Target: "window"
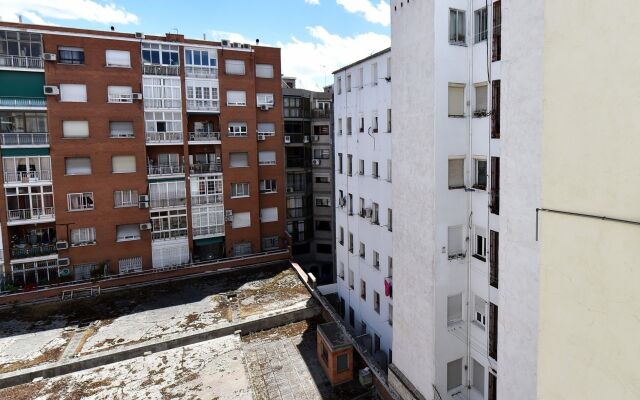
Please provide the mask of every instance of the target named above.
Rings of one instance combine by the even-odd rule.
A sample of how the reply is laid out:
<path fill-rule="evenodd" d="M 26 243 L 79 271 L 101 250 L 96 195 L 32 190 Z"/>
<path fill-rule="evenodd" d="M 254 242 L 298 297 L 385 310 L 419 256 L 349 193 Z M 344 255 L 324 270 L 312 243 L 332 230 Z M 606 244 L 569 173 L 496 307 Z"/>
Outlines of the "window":
<path fill-rule="evenodd" d="M 342 79 L 343 78 L 339 77 L 337 79 L 337 93 L 338 95 L 342 94 Z"/>
<path fill-rule="evenodd" d="M 390 133 L 392 132 L 392 111 L 391 109 L 387 109 L 387 132 Z"/>
<path fill-rule="evenodd" d="M 229 153 L 230 166 L 231 168 L 248 167 L 248 153 L 244 152 L 236 152 L 234 153 Z"/>
<path fill-rule="evenodd" d="M 474 309 L 475 313 L 474 318 L 474 322 L 484 329 L 486 322 L 486 301 L 475 294 L 474 299 Z"/>
<path fill-rule="evenodd" d="M 393 277 L 393 259 L 390 255 L 388 258 L 388 277 Z"/>
<path fill-rule="evenodd" d="M 68 211 L 75 211 L 94 210 L 94 201 L 92 192 L 86 192 L 84 193 L 69 193 L 67 196 L 68 207 Z"/>
<path fill-rule="evenodd" d="M 134 137 L 134 133 L 133 122 L 123 121 L 122 122 L 118 121 L 118 122 L 113 121 L 109 123 L 110 135 L 111 138 L 130 138 Z"/>
<path fill-rule="evenodd" d="M 185 182 L 181 180 L 174 180 L 172 181 L 155 181 L 149 183 L 149 196 L 151 208 L 158 208 L 184 206 L 186 203 L 186 191 Z M 191 179 L 192 188 L 192 204 L 198 205 L 199 193 L 197 185 L 194 189 L 194 184 L 198 185 L 198 180 L 193 178 Z"/>
<path fill-rule="evenodd" d="M 142 257 L 130 257 L 132 258 L 120 259 L 118 263 L 119 269 L 119 274 L 124 274 L 136 272 L 142 272 Z"/>
<path fill-rule="evenodd" d="M 377 178 L 375 179 L 379 178 L 379 175 L 378 162 L 374 161 L 372 163 L 372 177 Z"/>
<path fill-rule="evenodd" d="M 497 361 L 498 328 L 498 306 L 492 303 L 489 303 L 489 350 L 488 352 L 490 357 Z"/>
<path fill-rule="evenodd" d="M 3 31 L 0 34 L 0 53 L 13 56 L 28 57 L 41 59 L 42 49 L 42 38 L 41 34 L 35 33 L 8 31 Z M 36 63 L 36 68 L 43 68 L 41 63 Z"/>
<path fill-rule="evenodd" d="M 121 155 L 119 156 L 112 156 L 112 173 L 136 173 L 136 159 L 134 155 Z"/>
<path fill-rule="evenodd" d="M 387 73 L 386 75 L 388 79 L 386 80 L 389 81 L 390 81 L 391 75 L 391 57 L 387 57 L 386 61 L 386 65 Z"/>
<path fill-rule="evenodd" d="M 372 258 L 373 258 L 372 263 L 374 268 L 379 269 L 380 265 L 379 257 L 379 253 L 378 252 L 374 250 Z"/>
<path fill-rule="evenodd" d="M 246 92 L 244 91 L 227 91 L 227 106 L 246 106 Z"/>
<path fill-rule="evenodd" d="M 179 65 L 179 52 L 178 54 L 179 47 L 175 45 L 148 43 L 142 43 L 142 53 L 143 63 L 147 65 L 168 65 L 175 66 Z"/>
<path fill-rule="evenodd" d="M 233 246 L 233 256 L 238 256 L 247 255 L 252 253 L 252 246 L 251 242 L 238 242 L 240 243 L 235 243 Z"/>
<path fill-rule="evenodd" d="M 316 159 L 329 159 L 330 157 L 330 153 L 331 153 L 330 149 L 314 149 L 313 152 L 313 158 Z"/>
<path fill-rule="evenodd" d="M 57 59 L 58 63 L 65 64 L 84 64 L 84 48 L 66 47 L 58 47 L 58 55 Z"/>
<path fill-rule="evenodd" d="M 486 261 L 486 231 L 479 227 L 475 227 L 474 244 L 474 251 L 473 256 L 478 259 L 482 261 Z"/>
<path fill-rule="evenodd" d="M 364 218 L 365 216 L 365 202 L 364 198 L 360 197 L 359 200 L 359 213 L 360 217 Z"/>
<path fill-rule="evenodd" d="M 259 192 L 263 194 L 272 193 L 276 193 L 277 191 L 277 184 L 275 179 L 264 179 L 259 181 Z"/>
<path fill-rule="evenodd" d="M 347 174 L 348 176 L 352 176 L 352 156 L 353 155 L 349 154 L 347 156 Z"/>
<path fill-rule="evenodd" d="M 63 121 L 62 125 L 63 131 L 63 138 L 85 138 L 89 136 L 89 126 L 88 121 Z"/>
<path fill-rule="evenodd" d="M 487 40 L 488 35 L 487 8 L 485 7 L 474 12 L 474 43 L 478 43 Z"/>
<path fill-rule="evenodd" d="M 360 334 L 363 335 L 367 334 L 367 325 L 365 321 L 363 320 L 361 323 Z"/>
<path fill-rule="evenodd" d="M 377 114 L 373 114 L 375 115 L 372 115 L 371 124 L 373 134 L 374 133 L 378 133 L 379 129 L 378 124 L 378 118 Z"/>
<path fill-rule="evenodd" d="M 351 74 L 347 74 L 346 79 L 346 88 L 347 92 L 351 92 L 352 87 Z"/>
<path fill-rule="evenodd" d="M 339 174 L 342 174 L 343 172 L 343 155 L 342 153 L 338 153 L 338 170 Z"/>
<path fill-rule="evenodd" d="M 272 93 L 257 93 L 256 96 L 257 102 L 257 106 L 259 107 L 264 105 L 267 106 L 273 106 L 275 102 L 274 101 L 274 94 Z"/>
<path fill-rule="evenodd" d="M 339 240 L 338 240 L 340 245 L 344 245 L 344 227 L 340 226 L 339 231 Z"/>
<path fill-rule="evenodd" d="M 372 86 L 376 86 L 378 83 L 378 65 L 377 63 L 373 63 L 371 66 L 371 78 Z"/>
<path fill-rule="evenodd" d="M 264 208 L 260 209 L 260 221 L 263 223 L 273 222 L 277 222 L 278 220 L 278 208 L 276 207 L 272 207 L 268 208 Z"/>
<path fill-rule="evenodd" d="M 360 117 L 359 132 L 364 132 L 364 117 Z"/>
<path fill-rule="evenodd" d="M 392 231 L 392 209 L 388 209 L 387 222 L 387 229 L 390 231 Z"/>
<path fill-rule="evenodd" d="M 359 244 L 359 254 L 360 258 L 365 259 L 366 259 L 366 247 L 365 243 L 361 242 Z"/>
<path fill-rule="evenodd" d="M 187 212 L 185 208 L 178 208 L 180 209 L 175 209 L 159 211 L 152 211 L 150 214 L 152 225 L 152 240 L 162 240 L 180 238 L 186 237 L 188 233 L 187 228 Z M 175 251 L 175 248 L 170 251 Z"/>
<path fill-rule="evenodd" d="M 338 118 L 337 126 L 339 134 L 340 135 L 342 135 L 343 131 L 342 118 Z"/>
<path fill-rule="evenodd" d="M 500 108 L 501 104 L 500 97 L 500 79 L 492 82 L 492 100 L 491 123 L 491 137 L 496 139 L 500 138 Z"/>
<path fill-rule="evenodd" d="M 353 235 L 350 231 L 348 237 L 348 251 L 351 253 L 353 253 Z"/>
<path fill-rule="evenodd" d="M 365 173 L 365 169 L 364 160 L 360 159 L 359 162 L 359 175 L 364 175 Z"/>
<path fill-rule="evenodd" d="M 484 367 L 478 362 L 474 359 L 472 359 L 472 387 L 476 390 L 483 396 L 484 394 Z"/>
<path fill-rule="evenodd" d="M 276 155 L 275 151 L 260 151 L 258 155 L 259 165 L 276 165 Z"/>
<path fill-rule="evenodd" d="M 247 197 L 250 196 L 249 187 L 249 183 L 231 183 L 231 198 Z"/>
<path fill-rule="evenodd" d="M 380 350 L 381 344 L 381 340 L 379 335 L 375 333 L 374 334 L 374 352 L 379 352 Z"/>
<path fill-rule="evenodd" d="M 464 117 L 464 92 L 465 86 L 464 84 L 450 83 L 448 89 L 448 117 Z"/>
<path fill-rule="evenodd" d="M 117 225 L 116 230 L 117 236 L 116 241 L 120 242 L 125 241 L 140 240 L 140 232 L 138 224 L 127 224 L 125 225 Z"/>
<path fill-rule="evenodd" d="M 276 131 L 274 123 L 262 122 L 261 122 L 257 124 L 257 133 L 269 136 L 274 136 Z"/>
<path fill-rule="evenodd" d="M 490 233 L 490 280 L 490 285 L 493 287 L 498 288 L 499 270 L 498 256 L 499 252 L 499 233 L 495 231 L 491 230 Z"/>
<path fill-rule="evenodd" d="M 474 117 L 482 117 L 487 115 L 488 88 L 488 86 L 485 82 L 481 84 L 475 84 L 475 102 Z"/>
<path fill-rule="evenodd" d="M 74 157 L 72 158 L 65 158 L 65 175 L 90 175 L 92 171 L 91 168 L 90 157 Z"/>
<path fill-rule="evenodd" d="M 348 195 L 348 205 L 349 215 L 353 215 L 353 196 L 350 192 Z"/>
<path fill-rule="evenodd" d="M 138 191 L 129 189 L 131 190 L 120 190 L 114 191 L 114 208 L 133 207 L 138 207 Z"/>
<path fill-rule="evenodd" d="M 185 49 L 185 61 L 187 76 L 202 78 L 217 78 L 217 65 L 216 50 L 189 49 Z"/>
<path fill-rule="evenodd" d="M 361 279 L 360 282 L 360 296 L 362 300 L 366 301 L 366 283 L 365 281 Z"/>
<path fill-rule="evenodd" d="M 189 79 L 185 81 L 186 89 L 187 109 L 197 111 L 217 111 L 219 108 L 219 95 L 217 83 L 212 80 L 195 80 Z"/>
<path fill-rule="evenodd" d="M 487 182 L 487 160 L 480 158 L 474 158 L 474 188 L 482 190 L 486 190 Z"/>
<path fill-rule="evenodd" d="M 245 64 L 243 60 L 238 60 L 228 59 L 226 60 L 225 61 L 225 70 L 226 74 L 231 75 L 245 75 Z"/>
<path fill-rule="evenodd" d="M 94 227 L 89 227 L 85 228 L 79 228 L 71 230 L 71 246 L 82 246 L 86 245 L 95 244 L 96 238 L 96 231 Z"/>
<path fill-rule="evenodd" d="M 268 237 L 263 237 L 262 240 L 262 247 L 263 251 L 273 250 L 279 248 L 279 237 L 277 236 L 270 236 Z"/>
<path fill-rule="evenodd" d="M 392 182 L 392 160 L 388 159 L 387 162 L 387 179 L 385 179 L 389 182 Z"/>
<path fill-rule="evenodd" d="M 354 290 L 354 272 L 351 270 L 349 270 L 348 273 L 348 282 L 350 289 Z"/>
<path fill-rule="evenodd" d="M 379 225 L 379 207 L 378 203 L 372 202 L 372 213 L 371 222 L 374 224 Z"/>
<path fill-rule="evenodd" d="M 259 78 L 273 78 L 274 76 L 274 70 L 273 65 L 269 64 L 256 64 L 256 77 Z"/>
<path fill-rule="evenodd" d="M 41 112 L 9 111 L 0 111 L 0 133 L 43 133 L 48 132 L 47 123 L 47 112 Z M 12 142 L 7 143 L 8 139 L 6 136 L 4 145 L 13 144 Z M 16 145 L 18 139 L 15 137 Z M 0 37 L 0 44 L 2 39 Z"/>
<path fill-rule="evenodd" d="M 246 137 L 247 135 L 247 124 L 244 122 L 230 122 L 228 125 L 228 136 L 233 137 Z"/>
<path fill-rule="evenodd" d="M 461 293 L 447 297 L 447 324 L 451 324 L 456 323 L 462 321 L 462 293 Z"/>
<path fill-rule="evenodd" d="M 131 68 L 130 55 L 130 51 L 110 50 L 106 50 L 105 54 L 106 64 L 107 67 L 118 67 Z"/>
<path fill-rule="evenodd" d="M 233 214 L 232 228 L 237 229 L 235 228 L 239 228 L 250 227 L 251 225 L 250 212 L 238 212 Z"/>
<path fill-rule="evenodd" d="M 494 214 L 499 215 L 500 195 L 500 157 L 491 157 L 491 164 L 490 183 L 491 187 L 490 198 L 490 211 Z"/>
<path fill-rule="evenodd" d="M 352 134 L 352 117 L 347 117 L 347 134 L 350 135 Z"/>
<path fill-rule="evenodd" d="M 358 86 L 359 88 L 363 88 L 364 86 L 364 68 L 362 67 L 361 66 L 358 70 Z"/>
<path fill-rule="evenodd" d="M 355 328 L 355 314 L 353 309 L 350 305 L 349 310 L 349 322 L 351 327 L 354 328 Z M 352 288 L 353 290 L 353 287 Z"/>
<path fill-rule="evenodd" d="M 461 224 L 457 226 L 450 226 L 448 229 L 448 259 L 463 258 L 465 255 L 463 248 L 463 228 Z"/>
<path fill-rule="evenodd" d="M 152 142 L 161 142 L 174 141 L 182 144 L 182 114 L 178 112 L 160 111 L 153 112 L 145 112 L 145 123 L 146 139 L 147 143 Z"/>
<path fill-rule="evenodd" d="M 497 398 L 497 377 L 493 373 L 489 372 L 488 385 L 488 400 L 496 400 Z M 494 5 L 496 4 L 495 2 Z"/>
<path fill-rule="evenodd" d="M 133 99 L 132 94 L 132 88 L 129 86 L 108 86 L 108 103 L 132 103 Z"/>
<path fill-rule="evenodd" d="M 457 388 L 462 385 L 462 366 L 463 362 L 462 358 L 452 361 L 447 364 L 447 392 Z"/>
<path fill-rule="evenodd" d="M 332 226 L 330 221 L 322 220 L 315 220 L 315 227 L 316 231 L 318 231 L 331 232 L 331 228 Z"/>
<path fill-rule="evenodd" d="M 318 184 L 327 184 L 331 183 L 329 175 L 316 175 L 314 178 L 315 183 Z"/>
<path fill-rule="evenodd" d="M 379 314 L 380 314 L 380 294 L 376 291 L 374 289 L 373 294 L 373 307 L 375 312 Z"/>
<path fill-rule="evenodd" d="M 331 201 L 330 197 L 316 197 L 315 200 L 315 206 L 318 207 L 331 207 Z"/>
<path fill-rule="evenodd" d="M 501 4 L 500 0 L 493 2 L 493 14 L 492 12 L 493 20 L 493 27 L 492 50 L 492 61 L 499 61 L 501 58 Z"/>
<path fill-rule="evenodd" d="M 87 102 L 87 98 L 86 85 L 82 84 L 60 84 L 60 102 Z"/>
<path fill-rule="evenodd" d="M 143 79 L 143 100 L 145 110 L 150 109 L 175 109 L 180 110 L 182 106 L 181 95 L 181 83 L 180 78 L 158 77 L 151 77 L 145 76 Z M 145 111 L 145 120 L 148 120 L 147 116 L 149 113 Z M 158 120 L 161 118 L 154 118 Z"/>
<path fill-rule="evenodd" d="M 449 189 L 456 189 L 465 187 L 464 182 L 464 158 L 454 158 L 448 160 L 448 185 Z"/>
<path fill-rule="evenodd" d="M 388 321 L 389 325 L 393 326 L 393 306 L 392 304 L 388 304 Z"/>
<path fill-rule="evenodd" d="M 449 30 L 449 43 L 457 45 L 466 45 L 466 30 L 465 15 L 465 11 L 453 9 L 450 9 Z"/>
<path fill-rule="evenodd" d="M 340 373 L 349 369 L 348 354 L 341 354 L 337 356 L 337 372 Z"/>

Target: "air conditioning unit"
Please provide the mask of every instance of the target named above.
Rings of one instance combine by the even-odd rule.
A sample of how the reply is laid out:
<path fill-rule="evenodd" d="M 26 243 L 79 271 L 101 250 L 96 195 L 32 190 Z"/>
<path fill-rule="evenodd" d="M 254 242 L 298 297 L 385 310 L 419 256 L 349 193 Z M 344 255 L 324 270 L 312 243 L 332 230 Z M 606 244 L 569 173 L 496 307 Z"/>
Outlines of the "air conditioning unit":
<path fill-rule="evenodd" d="M 266 135 L 264 134 L 258 134 L 257 136 L 257 140 L 260 141 L 264 141 L 266 139 Z"/>
<path fill-rule="evenodd" d="M 58 56 L 54 53 L 43 53 L 42 56 L 43 60 L 46 61 L 56 61 L 57 57 Z"/>
<path fill-rule="evenodd" d="M 231 45 L 231 47 L 236 48 L 241 48 L 241 43 L 236 42 L 232 42 Z"/>
<path fill-rule="evenodd" d="M 140 39 L 144 39 L 145 37 L 145 35 L 141 32 L 136 32 L 135 34 L 135 38 Z"/>
<path fill-rule="evenodd" d="M 291 137 L 289 135 L 285 135 L 284 138 L 284 142 L 288 144 L 289 143 L 291 143 Z"/>
<path fill-rule="evenodd" d="M 59 258 L 57 261 L 59 267 L 66 267 L 70 265 L 70 259 L 68 258 Z"/>
<path fill-rule="evenodd" d="M 233 220 L 233 211 L 231 210 L 225 210 L 225 221 L 230 222 Z"/>
<path fill-rule="evenodd" d="M 139 229 L 142 230 L 151 230 L 152 226 L 152 224 L 150 223 L 142 223 L 139 225 Z"/>
<path fill-rule="evenodd" d="M 263 111 L 268 111 L 271 107 L 271 106 L 267 104 L 264 104 L 260 105 L 260 110 Z"/>
<path fill-rule="evenodd" d="M 142 93 L 132 93 L 132 99 L 135 100 L 142 100 L 143 98 L 143 97 Z"/>
<path fill-rule="evenodd" d="M 304 136 L 303 142 L 305 143 L 309 143 L 310 139 L 309 136 Z"/>
<path fill-rule="evenodd" d="M 69 248 L 69 245 L 67 241 L 57 241 L 56 244 L 56 250 L 64 250 Z"/>
<path fill-rule="evenodd" d="M 221 41 L 221 45 L 227 47 L 231 44 L 230 43 L 229 40 L 224 39 L 222 40 Z"/>
<path fill-rule="evenodd" d="M 251 45 L 247 44 L 242 44 L 242 48 L 247 49 L 251 49 Z"/>
<path fill-rule="evenodd" d="M 365 217 L 370 218 L 372 217 L 372 209 L 370 208 L 365 208 Z"/>
<path fill-rule="evenodd" d="M 318 135 L 313 135 L 313 141 L 317 142 L 320 141 L 320 136 Z"/>
<path fill-rule="evenodd" d="M 142 202 L 149 202 L 149 195 L 139 195 L 139 200 L 137 201 Z"/>
<path fill-rule="evenodd" d="M 321 160 L 319 159 L 312 159 L 312 165 L 317 166 L 319 166 L 321 164 Z"/>
<path fill-rule="evenodd" d="M 44 94 L 47 95 L 57 95 L 61 92 L 59 92 L 59 88 L 56 86 L 49 85 L 45 85 L 43 88 Z"/>
<path fill-rule="evenodd" d="M 149 208 L 150 204 L 148 201 L 146 202 L 139 202 L 138 205 L 140 209 L 145 209 Z"/>

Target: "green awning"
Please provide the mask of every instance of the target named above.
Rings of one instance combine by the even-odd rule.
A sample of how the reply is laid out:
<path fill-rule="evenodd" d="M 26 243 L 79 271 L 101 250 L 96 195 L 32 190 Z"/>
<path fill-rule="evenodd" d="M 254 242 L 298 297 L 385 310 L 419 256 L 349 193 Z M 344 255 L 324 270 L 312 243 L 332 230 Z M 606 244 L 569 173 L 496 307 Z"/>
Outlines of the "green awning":
<path fill-rule="evenodd" d="M 23 156 L 44 156 L 49 155 L 49 148 L 10 148 L 8 149 L 2 149 L 0 154 L 4 157 L 9 157 L 14 156 L 18 157 Z"/>
<path fill-rule="evenodd" d="M 40 72 L 8 71 L 0 71 L 0 97 L 23 98 L 45 98 L 43 87 L 45 83 L 44 78 L 44 73 Z"/>
<path fill-rule="evenodd" d="M 198 239 L 194 240 L 194 244 L 197 246 L 202 246 L 220 243 L 224 243 L 224 237 L 214 237 L 210 238 Z"/>
<path fill-rule="evenodd" d="M 148 176 L 148 180 L 154 182 L 154 183 L 159 182 L 174 182 L 172 181 L 184 182 L 185 180 L 185 178 L 160 178 L 162 177 L 155 178 L 152 176 Z"/>

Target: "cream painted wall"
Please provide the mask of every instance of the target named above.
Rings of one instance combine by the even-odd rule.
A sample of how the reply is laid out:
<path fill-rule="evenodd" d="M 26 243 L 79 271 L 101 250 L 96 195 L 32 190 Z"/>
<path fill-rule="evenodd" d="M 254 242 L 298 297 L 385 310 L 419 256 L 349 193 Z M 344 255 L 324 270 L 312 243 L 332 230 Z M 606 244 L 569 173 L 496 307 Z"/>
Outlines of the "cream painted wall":
<path fill-rule="evenodd" d="M 640 39 L 637 29 L 637 18 L 640 13 L 640 1 L 622 0 L 614 2 L 565 0 L 545 3 L 544 86 L 544 125 L 542 151 L 542 207 L 566 210 L 640 221 L 640 169 L 637 164 L 640 145 L 640 120 L 638 111 L 640 102 Z M 541 256 L 538 391 L 539 399 L 640 399 L 640 262 L 637 254 L 640 247 L 640 227 L 631 225 L 544 213 L 541 219 Z"/>

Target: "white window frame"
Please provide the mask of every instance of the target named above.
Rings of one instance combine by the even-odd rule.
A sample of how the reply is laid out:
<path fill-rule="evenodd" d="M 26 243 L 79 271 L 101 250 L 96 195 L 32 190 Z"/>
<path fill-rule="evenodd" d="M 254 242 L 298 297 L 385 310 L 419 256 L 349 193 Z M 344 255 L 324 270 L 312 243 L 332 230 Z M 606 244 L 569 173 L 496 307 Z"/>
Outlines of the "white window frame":
<path fill-rule="evenodd" d="M 277 180 L 275 179 L 261 179 L 259 182 L 259 190 L 260 194 L 270 194 L 277 193 Z"/>
<path fill-rule="evenodd" d="M 93 192 L 82 192 L 78 193 L 67 193 L 67 199 L 68 211 L 87 211 L 95 209 L 94 196 Z M 78 207 L 74 207 L 73 205 L 77 200 Z"/>
<path fill-rule="evenodd" d="M 140 240 L 141 238 L 139 226 L 139 224 L 124 224 L 120 225 L 116 225 L 116 242 L 120 242 L 131 241 Z M 120 237 L 119 232 L 120 229 L 125 229 L 125 227 L 133 228 L 133 230 L 137 231 L 137 234 L 133 235 L 128 235 Z"/>
<path fill-rule="evenodd" d="M 247 137 L 248 131 L 247 123 L 245 122 L 229 122 L 228 125 L 228 136 L 231 137 Z"/>
<path fill-rule="evenodd" d="M 234 212 L 233 217 L 232 225 L 232 229 L 237 229 L 250 227 L 251 225 L 251 213 L 247 211 L 248 212 Z"/>
<path fill-rule="evenodd" d="M 85 84 L 60 84 L 60 102 L 87 102 L 87 89 Z M 74 91 L 73 95 L 69 92 Z"/>
<path fill-rule="evenodd" d="M 181 110 L 182 106 L 181 95 L 181 82 L 179 77 L 167 77 L 143 76 L 143 97 L 145 111 L 154 110 Z"/>
<path fill-rule="evenodd" d="M 244 60 L 230 59 L 225 59 L 225 73 L 228 75 L 237 75 L 241 76 L 246 74 L 246 66 Z"/>
<path fill-rule="evenodd" d="M 250 197 L 250 188 L 249 183 L 245 182 L 234 182 L 232 183 L 231 184 L 231 189 L 230 196 L 232 199 L 239 198 L 243 198 Z"/>
<path fill-rule="evenodd" d="M 227 106 L 234 107 L 242 107 L 247 105 L 246 95 L 246 91 L 236 90 L 229 90 L 226 92 L 227 98 Z M 234 97 L 232 96 L 237 96 L 239 100 L 235 101 L 230 101 L 230 97 Z M 240 100 L 240 98 L 242 98 L 245 100 Z"/>
<path fill-rule="evenodd" d="M 80 139 L 89 137 L 89 122 L 85 120 L 77 120 L 75 121 L 69 120 L 62 121 L 63 138 L 68 139 Z"/>
<path fill-rule="evenodd" d="M 80 176 L 91 175 L 92 173 L 91 158 L 89 157 L 66 157 L 65 160 L 65 175 L 68 176 Z M 88 164 L 89 166 L 88 171 L 84 171 L 79 173 L 69 173 L 68 168 L 68 163 L 72 160 L 88 160 Z"/>
<path fill-rule="evenodd" d="M 139 205 L 138 190 L 128 189 L 126 190 L 118 190 L 114 191 L 114 208 L 119 208 L 136 207 Z"/>
<path fill-rule="evenodd" d="M 96 227 L 85 227 L 83 228 L 79 228 L 71 229 L 70 234 L 71 236 L 70 241 L 72 247 L 77 247 L 90 245 L 94 245 L 96 242 Z"/>
<path fill-rule="evenodd" d="M 186 208 L 175 208 L 170 210 L 152 211 L 150 212 L 150 216 L 152 224 L 152 240 L 167 240 L 187 237 L 188 233 L 188 221 Z"/>
<path fill-rule="evenodd" d="M 270 79 L 274 77 L 274 66 L 271 64 L 263 64 L 257 63 L 256 66 L 256 76 L 257 78 L 261 78 Z"/>
<path fill-rule="evenodd" d="M 131 61 L 130 52 L 125 50 L 120 50 L 107 49 L 105 52 L 105 67 L 126 68 L 131 68 Z M 109 61 L 111 57 L 111 62 Z"/>
<path fill-rule="evenodd" d="M 258 156 L 258 164 L 262 166 L 272 165 L 276 165 L 276 159 L 277 155 L 275 151 L 259 151 Z"/>

